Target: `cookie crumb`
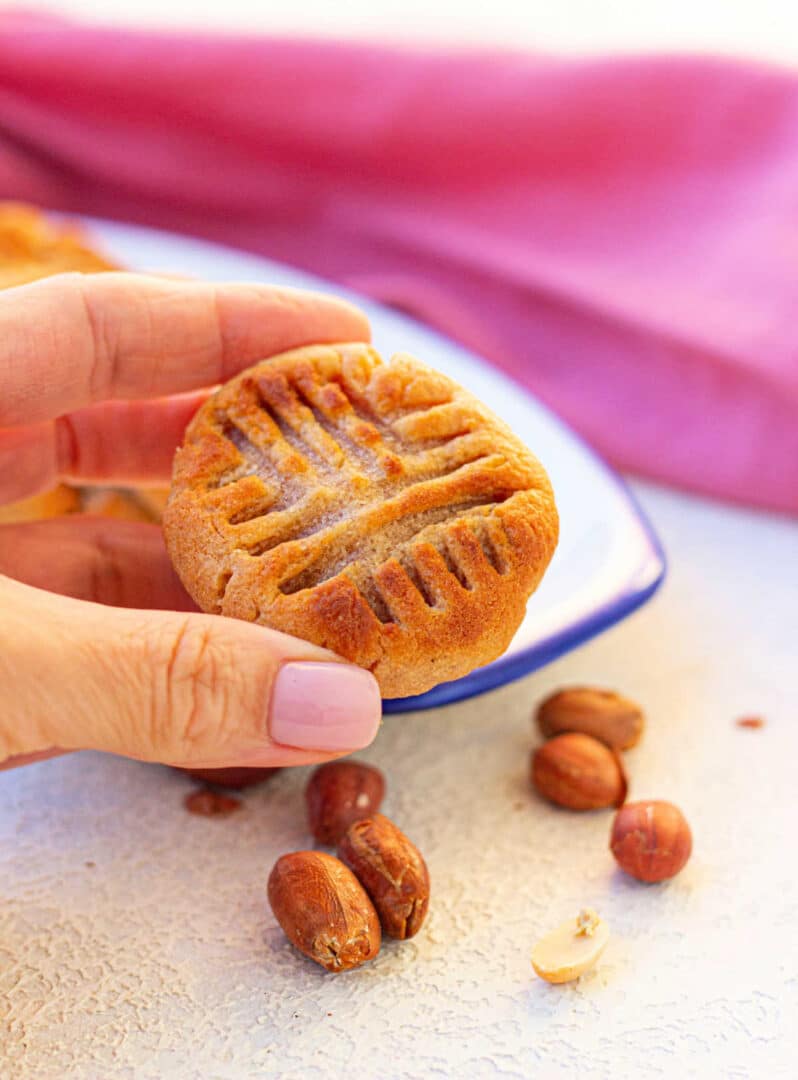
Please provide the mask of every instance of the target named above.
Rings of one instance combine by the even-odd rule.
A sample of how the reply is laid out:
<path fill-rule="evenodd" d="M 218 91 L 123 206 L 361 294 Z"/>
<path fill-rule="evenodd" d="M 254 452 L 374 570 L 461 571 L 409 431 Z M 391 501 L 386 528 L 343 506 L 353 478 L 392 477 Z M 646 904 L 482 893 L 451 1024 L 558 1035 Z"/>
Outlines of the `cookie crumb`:
<path fill-rule="evenodd" d="M 198 789 L 186 796 L 184 802 L 186 809 L 191 813 L 205 817 L 227 816 L 242 808 L 240 799 L 207 789 Z"/>
<path fill-rule="evenodd" d="M 765 720 L 759 716 L 746 716 L 737 720 L 736 723 L 738 727 L 753 729 L 762 729 L 765 725 Z"/>

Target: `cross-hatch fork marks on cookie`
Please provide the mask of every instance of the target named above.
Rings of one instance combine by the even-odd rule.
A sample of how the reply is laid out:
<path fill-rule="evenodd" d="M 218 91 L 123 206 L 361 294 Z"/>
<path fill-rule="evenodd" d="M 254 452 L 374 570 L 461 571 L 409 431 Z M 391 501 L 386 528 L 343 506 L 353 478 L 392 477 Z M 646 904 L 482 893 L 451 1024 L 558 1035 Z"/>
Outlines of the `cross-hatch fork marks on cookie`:
<path fill-rule="evenodd" d="M 268 474 L 264 479 L 275 489 L 229 516 L 232 525 L 261 521 L 267 532 L 241 546 L 250 554 L 260 557 L 283 543 L 329 533 L 338 525 L 335 546 L 343 551 L 336 565 L 314 569 L 314 554 L 310 551 L 301 572 L 279 584 L 285 595 L 318 585 L 356 562 L 365 536 L 369 535 L 368 506 L 379 503 L 384 510 L 394 504 L 398 521 L 406 519 L 407 526 L 392 542 L 404 543 L 433 521 L 429 513 L 409 515 L 397 497 L 408 488 L 437 481 L 478 463 L 500 467 L 503 457 L 486 453 L 484 432 L 465 430 L 459 412 L 450 417 L 444 411 L 451 401 L 435 405 L 436 421 L 453 432 L 414 454 L 406 454 L 407 442 L 415 442 L 419 422 L 432 411 L 412 409 L 401 418 L 411 438 L 398 436 L 393 427 L 370 410 L 365 417 L 336 382 L 319 388 L 289 380 L 281 373 L 242 382 L 238 404 L 221 417 L 222 431 L 258 471 L 258 466 Z M 354 513 L 345 505 L 332 511 L 326 499 L 306 498 L 296 509 L 305 526 L 297 532 L 294 515 L 280 515 L 301 500 L 301 488 L 290 501 L 280 486 L 274 458 L 284 462 L 286 450 L 284 444 L 302 458 L 304 470 L 317 484 L 332 479 L 333 495 L 344 477 L 357 488 L 364 511 Z M 404 552 L 400 562 L 410 581 L 429 608 L 439 605 L 409 552 Z M 462 588 L 471 589 L 473 584 L 443 535 L 434 538 L 446 567 Z M 362 581 L 361 592 L 381 622 L 390 621 L 389 607 L 374 583 Z M 500 573 L 503 562 L 483 524 L 475 536 L 492 568 Z M 478 504 L 453 508 L 447 494 L 433 511 L 442 510 L 446 518 Z"/>

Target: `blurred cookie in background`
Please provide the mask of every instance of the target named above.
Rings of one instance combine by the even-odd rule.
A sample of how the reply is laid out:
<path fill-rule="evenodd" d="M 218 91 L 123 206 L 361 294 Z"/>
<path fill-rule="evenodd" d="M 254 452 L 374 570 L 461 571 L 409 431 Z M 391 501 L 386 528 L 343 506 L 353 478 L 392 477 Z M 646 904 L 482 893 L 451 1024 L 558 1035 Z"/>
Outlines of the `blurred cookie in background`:
<path fill-rule="evenodd" d="M 104 488 L 85 488 L 80 491 L 80 513 L 98 515 L 123 520 L 149 522 L 154 520 L 153 516 L 139 500 L 136 492 L 124 489 Z"/>
<path fill-rule="evenodd" d="M 90 246 L 83 229 L 75 223 L 50 220 L 36 208 L 13 202 L 0 203 L 0 289 L 26 283 L 61 272 L 76 271 L 91 273 L 119 269 L 110 260 Z"/>
<path fill-rule="evenodd" d="M 45 519 L 78 512 L 81 510 L 81 495 L 79 491 L 65 484 L 61 484 L 52 490 L 14 503 L 4 505 L 0 504 L 0 524 L 25 522 Z"/>
<path fill-rule="evenodd" d="M 52 219 L 35 207 L 15 202 L 0 202 L 0 289 L 23 285 L 58 273 L 74 271 L 94 273 L 121 269 L 105 255 L 95 250 L 84 228 L 75 222 Z M 71 513 L 90 513 L 136 521 L 159 522 L 169 489 L 133 490 L 118 488 L 74 487 L 60 483 L 55 489 L 12 504 L 0 506 L 0 523 L 21 522 L 49 518 Z"/>

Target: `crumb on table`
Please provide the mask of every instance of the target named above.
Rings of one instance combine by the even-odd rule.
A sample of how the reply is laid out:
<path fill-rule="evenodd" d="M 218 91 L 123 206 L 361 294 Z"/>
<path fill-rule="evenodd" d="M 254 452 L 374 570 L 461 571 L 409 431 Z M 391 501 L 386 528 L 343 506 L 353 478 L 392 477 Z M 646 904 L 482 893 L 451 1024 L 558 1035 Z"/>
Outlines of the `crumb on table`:
<path fill-rule="evenodd" d="M 765 720 L 759 716 L 746 716 L 737 720 L 736 723 L 738 727 L 753 729 L 762 729 L 765 725 Z"/>
<path fill-rule="evenodd" d="M 240 809 L 242 804 L 240 799 L 204 788 L 193 791 L 185 797 L 184 804 L 189 812 L 197 815 L 209 817 L 226 816 Z"/>

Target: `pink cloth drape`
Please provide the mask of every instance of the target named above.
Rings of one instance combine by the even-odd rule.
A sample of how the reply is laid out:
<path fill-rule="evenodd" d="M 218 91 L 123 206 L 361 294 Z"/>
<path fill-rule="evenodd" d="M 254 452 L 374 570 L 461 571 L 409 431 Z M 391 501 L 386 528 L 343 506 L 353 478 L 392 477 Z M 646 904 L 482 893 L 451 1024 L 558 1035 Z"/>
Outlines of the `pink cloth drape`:
<path fill-rule="evenodd" d="M 702 58 L 567 60 L 508 54 L 460 53 L 303 41 L 135 32 L 88 27 L 17 14 L 0 16 L 0 196 L 200 234 L 270 255 L 400 306 L 475 348 L 540 396 L 620 467 L 697 491 L 790 512 L 798 510 L 798 75 L 754 65 Z"/>

